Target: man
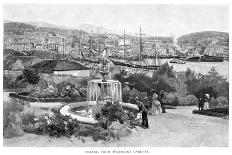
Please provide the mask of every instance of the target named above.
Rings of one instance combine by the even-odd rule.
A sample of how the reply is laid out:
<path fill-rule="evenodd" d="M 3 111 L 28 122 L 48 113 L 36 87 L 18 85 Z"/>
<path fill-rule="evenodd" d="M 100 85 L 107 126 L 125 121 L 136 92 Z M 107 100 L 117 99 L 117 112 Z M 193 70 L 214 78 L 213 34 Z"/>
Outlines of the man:
<path fill-rule="evenodd" d="M 163 87 L 163 88 L 160 92 L 159 97 L 158 101 L 159 100 L 161 105 L 162 113 L 163 113 L 167 112 L 165 110 L 164 102 L 165 94 L 165 87 Z"/>
<path fill-rule="evenodd" d="M 199 100 L 198 104 L 199 103 L 198 107 L 199 105 L 199 110 L 203 110 L 204 106 L 204 101 L 203 97 L 200 97 Z"/>
<path fill-rule="evenodd" d="M 148 110 L 142 102 L 140 101 L 138 96 L 135 98 L 136 102 L 136 103 L 139 109 L 139 112 L 142 112 L 142 122 L 141 127 L 145 128 L 149 128 L 148 121 L 148 116 L 147 118 Z"/>

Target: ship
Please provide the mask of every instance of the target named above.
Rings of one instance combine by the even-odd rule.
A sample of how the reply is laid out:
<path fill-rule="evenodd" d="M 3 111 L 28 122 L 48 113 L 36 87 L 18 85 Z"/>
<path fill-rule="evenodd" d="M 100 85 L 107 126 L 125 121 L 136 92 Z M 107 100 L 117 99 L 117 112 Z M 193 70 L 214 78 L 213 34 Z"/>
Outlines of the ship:
<path fill-rule="evenodd" d="M 201 56 L 196 56 L 190 57 L 185 59 L 185 61 L 198 62 L 223 62 L 224 58 L 222 57 L 214 56 L 205 55 Z"/>
<path fill-rule="evenodd" d="M 123 62 L 123 61 L 116 60 L 112 58 L 109 59 L 114 63 L 114 65 L 126 66 L 127 67 L 134 68 L 138 68 L 148 70 L 157 70 L 160 66 L 158 62 L 157 53 L 156 47 L 155 49 L 154 64 L 151 65 L 146 63 L 144 60 L 146 56 L 143 54 L 142 37 L 143 34 L 141 32 L 141 26 L 140 28 L 140 54 L 138 56 L 133 59 L 129 61 L 129 60 Z M 124 32 L 124 47 L 125 45 L 125 30 Z M 136 63 L 132 61 L 136 61 L 138 63 Z M 124 49 L 125 51 L 125 46 Z"/>

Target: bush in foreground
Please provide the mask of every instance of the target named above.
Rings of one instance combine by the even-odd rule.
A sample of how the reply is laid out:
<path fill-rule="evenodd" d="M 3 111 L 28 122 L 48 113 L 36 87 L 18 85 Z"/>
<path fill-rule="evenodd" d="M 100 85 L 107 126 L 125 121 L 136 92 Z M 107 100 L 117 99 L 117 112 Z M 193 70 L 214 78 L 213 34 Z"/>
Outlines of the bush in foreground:
<path fill-rule="evenodd" d="M 24 134 L 23 130 L 21 128 L 21 114 L 24 109 L 25 104 L 23 103 L 18 102 L 11 100 L 11 101 L 3 103 L 3 137 L 6 138 L 10 138 L 14 137 L 21 136 Z"/>

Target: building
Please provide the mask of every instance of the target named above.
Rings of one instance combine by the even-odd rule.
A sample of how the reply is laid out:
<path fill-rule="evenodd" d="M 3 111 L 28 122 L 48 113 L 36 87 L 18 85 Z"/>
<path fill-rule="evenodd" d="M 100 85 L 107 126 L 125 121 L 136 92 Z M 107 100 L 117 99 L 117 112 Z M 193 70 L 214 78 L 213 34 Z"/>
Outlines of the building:
<path fill-rule="evenodd" d="M 4 48 L 8 49 L 12 49 L 16 51 L 30 51 L 32 49 L 33 45 L 30 43 L 10 43 L 6 44 Z"/>
<path fill-rule="evenodd" d="M 131 40 L 129 39 L 125 39 L 125 46 L 130 46 L 131 44 Z M 124 39 L 119 39 L 118 42 L 119 47 L 120 46 L 124 46 Z"/>
<path fill-rule="evenodd" d="M 224 53 L 228 53 L 227 52 L 228 47 L 218 45 L 215 43 L 210 45 L 204 50 L 204 54 L 206 55 L 215 56 L 221 56 L 228 55 Z M 229 54 L 229 49 L 228 51 Z"/>
<path fill-rule="evenodd" d="M 86 77 L 90 76 L 90 68 L 87 67 L 81 64 L 74 61 L 62 60 L 44 60 L 42 61 L 37 63 L 29 67 L 38 73 L 52 74 L 61 75 L 72 75 L 78 77 Z"/>

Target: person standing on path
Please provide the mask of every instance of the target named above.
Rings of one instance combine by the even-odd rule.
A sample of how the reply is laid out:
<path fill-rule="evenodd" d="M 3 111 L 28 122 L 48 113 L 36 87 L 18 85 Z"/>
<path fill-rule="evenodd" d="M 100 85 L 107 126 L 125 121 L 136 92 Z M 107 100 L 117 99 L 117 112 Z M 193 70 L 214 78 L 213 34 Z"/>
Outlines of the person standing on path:
<path fill-rule="evenodd" d="M 147 113 L 148 115 L 148 110 L 142 102 L 140 101 L 138 96 L 136 96 L 135 100 L 138 107 L 139 108 L 139 112 L 142 112 L 142 122 L 141 127 L 145 128 L 149 128 L 148 120 Z"/>
<path fill-rule="evenodd" d="M 165 110 L 164 102 L 165 94 L 165 87 L 163 87 L 163 88 L 160 92 L 159 96 L 159 100 L 161 105 L 162 113 L 163 113 L 167 112 Z"/>
<path fill-rule="evenodd" d="M 161 112 L 161 105 L 159 101 L 157 100 L 158 96 L 155 92 L 154 90 L 154 93 L 152 97 L 152 107 L 150 112 L 152 116 L 153 115 L 154 117 L 154 115 L 162 113 Z"/>
<path fill-rule="evenodd" d="M 204 109 L 209 109 L 209 105 L 210 95 L 209 94 L 205 94 L 204 97 Z"/>

